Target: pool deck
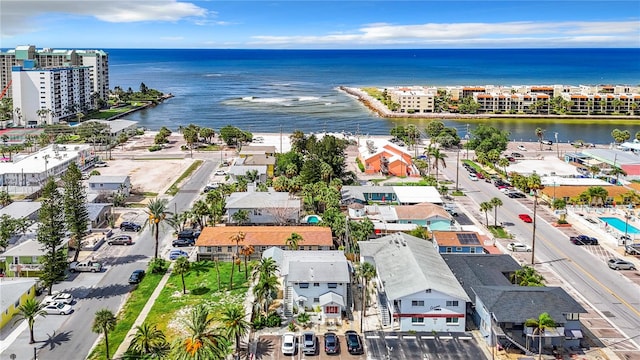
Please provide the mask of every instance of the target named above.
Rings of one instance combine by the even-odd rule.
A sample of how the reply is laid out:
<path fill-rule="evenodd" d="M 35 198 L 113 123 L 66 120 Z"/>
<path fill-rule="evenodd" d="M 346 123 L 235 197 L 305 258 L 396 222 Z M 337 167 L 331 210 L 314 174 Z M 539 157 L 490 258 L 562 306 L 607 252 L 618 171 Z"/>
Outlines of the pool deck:
<path fill-rule="evenodd" d="M 640 213 L 637 209 L 617 208 L 596 208 L 575 206 L 567 208 L 568 213 L 581 220 L 582 223 L 601 234 L 608 234 L 612 239 L 614 244 L 621 245 L 618 240 L 625 232 L 624 226 L 628 225 L 627 233 L 635 243 L 640 243 Z M 621 221 L 623 228 L 619 228 L 604 221 L 600 218 L 615 218 Z"/>

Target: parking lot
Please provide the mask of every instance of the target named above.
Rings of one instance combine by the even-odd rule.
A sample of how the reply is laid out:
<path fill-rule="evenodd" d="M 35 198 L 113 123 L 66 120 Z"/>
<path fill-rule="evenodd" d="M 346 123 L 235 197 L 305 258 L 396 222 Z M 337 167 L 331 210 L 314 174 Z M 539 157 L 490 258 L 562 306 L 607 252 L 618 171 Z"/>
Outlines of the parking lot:
<path fill-rule="evenodd" d="M 256 359 L 272 360 L 283 359 L 313 359 L 386 360 L 445 359 L 486 359 L 484 353 L 471 334 L 458 334 L 454 336 L 447 334 L 438 334 L 424 333 L 420 334 L 377 332 L 366 332 L 363 338 L 365 345 L 365 355 L 350 355 L 346 350 L 344 336 L 339 336 L 340 340 L 341 351 L 339 355 L 325 355 L 323 347 L 323 337 L 318 335 L 318 345 L 320 353 L 313 356 L 302 354 L 299 350 L 295 356 L 286 356 L 281 353 L 281 336 L 260 336 L 257 347 Z"/>

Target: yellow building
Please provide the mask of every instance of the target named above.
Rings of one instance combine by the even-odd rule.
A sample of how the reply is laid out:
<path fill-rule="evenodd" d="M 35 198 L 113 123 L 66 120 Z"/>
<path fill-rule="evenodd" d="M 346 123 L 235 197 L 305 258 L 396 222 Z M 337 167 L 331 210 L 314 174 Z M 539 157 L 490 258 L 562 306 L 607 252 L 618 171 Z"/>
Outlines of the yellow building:
<path fill-rule="evenodd" d="M 0 301 L 2 312 L 0 324 L 0 328 L 2 328 L 6 325 L 11 322 L 12 317 L 18 312 L 18 307 L 22 305 L 27 300 L 35 297 L 36 289 L 36 278 L 4 278 L 0 278 Z"/>

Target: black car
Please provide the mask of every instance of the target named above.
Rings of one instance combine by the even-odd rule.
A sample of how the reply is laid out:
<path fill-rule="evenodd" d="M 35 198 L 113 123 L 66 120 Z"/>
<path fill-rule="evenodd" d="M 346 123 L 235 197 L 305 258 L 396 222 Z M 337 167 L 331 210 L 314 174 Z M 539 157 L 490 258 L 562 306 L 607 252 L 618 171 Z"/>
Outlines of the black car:
<path fill-rule="evenodd" d="M 186 229 L 179 232 L 178 233 L 178 239 L 186 239 L 194 241 L 197 239 L 200 234 L 200 231 L 195 230 L 191 229 Z"/>
<path fill-rule="evenodd" d="M 340 345 L 339 340 L 336 334 L 331 332 L 329 333 L 325 333 L 324 336 L 324 343 L 325 353 L 329 355 L 332 355 L 339 354 Z"/>
<path fill-rule="evenodd" d="M 140 283 L 145 275 L 145 271 L 140 269 L 136 270 L 134 270 L 130 276 L 129 281 L 128 279 L 129 284 L 136 284 Z"/>
<path fill-rule="evenodd" d="M 141 226 L 135 223 L 126 221 L 120 224 L 120 230 L 123 231 L 133 231 L 137 232 L 141 230 Z"/>
<path fill-rule="evenodd" d="M 348 352 L 353 355 L 359 355 L 364 353 L 361 337 L 354 331 L 350 330 L 345 332 L 345 336 L 348 349 Z"/>
<path fill-rule="evenodd" d="M 177 247 L 183 247 L 192 246 L 195 244 L 195 240 L 193 239 L 179 238 L 172 241 L 172 246 Z"/>

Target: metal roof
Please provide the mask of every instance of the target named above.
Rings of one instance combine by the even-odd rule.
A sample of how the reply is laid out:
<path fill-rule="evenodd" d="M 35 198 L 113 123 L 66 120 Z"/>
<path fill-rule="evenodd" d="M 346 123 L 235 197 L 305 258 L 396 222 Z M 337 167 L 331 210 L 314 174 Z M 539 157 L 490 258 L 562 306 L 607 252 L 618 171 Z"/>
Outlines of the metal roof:
<path fill-rule="evenodd" d="M 300 209 L 301 205 L 301 199 L 293 197 L 287 192 L 278 192 L 274 191 L 262 192 L 257 191 L 255 192 L 236 192 L 229 195 L 226 201 L 226 209 L 266 209 L 271 208 Z"/>
<path fill-rule="evenodd" d="M 38 211 L 41 207 L 41 202 L 33 201 L 16 201 L 0 209 L 0 216 L 7 214 L 15 219 L 19 219 L 27 217 Z"/>

